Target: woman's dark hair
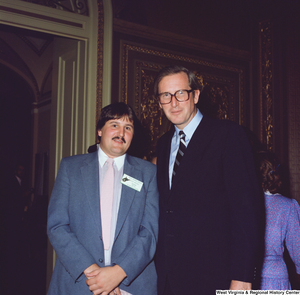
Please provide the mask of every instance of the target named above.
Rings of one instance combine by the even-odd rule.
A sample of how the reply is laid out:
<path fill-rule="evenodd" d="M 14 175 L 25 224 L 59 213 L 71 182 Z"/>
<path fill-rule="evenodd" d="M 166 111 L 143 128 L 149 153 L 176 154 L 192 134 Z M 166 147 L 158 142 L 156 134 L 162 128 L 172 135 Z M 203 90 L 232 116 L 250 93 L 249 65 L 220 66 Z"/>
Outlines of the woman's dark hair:
<path fill-rule="evenodd" d="M 190 86 L 192 90 L 200 90 L 201 88 L 196 77 L 194 73 L 185 68 L 186 67 L 180 66 L 175 65 L 173 66 L 168 66 L 161 69 L 157 75 L 155 79 L 153 89 L 155 98 L 156 97 L 158 97 L 158 86 L 161 80 L 165 77 L 171 75 L 177 74 L 182 72 L 187 74 L 186 75 L 188 76 L 189 86 Z"/>
<path fill-rule="evenodd" d="M 273 152 L 267 151 L 261 151 L 256 153 L 256 161 L 258 176 L 261 185 L 264 191 L 268 191 L 267 190 L 271 193 L 279 193 L 282 185 L 282 168 L 278 158 L 277 157 Z"/>

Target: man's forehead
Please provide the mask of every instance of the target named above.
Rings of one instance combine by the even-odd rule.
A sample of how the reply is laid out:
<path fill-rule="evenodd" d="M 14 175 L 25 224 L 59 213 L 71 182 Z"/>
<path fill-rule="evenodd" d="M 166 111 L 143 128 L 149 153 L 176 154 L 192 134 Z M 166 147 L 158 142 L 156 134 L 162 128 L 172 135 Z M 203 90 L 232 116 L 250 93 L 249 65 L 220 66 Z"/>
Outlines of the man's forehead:
<path fill-rule="evenodd" d="M 124 116 L 123 116 L 119 118 L 113 118 L 113 119 L 106 121 L 109 122 L 118 122 L 128 124 L 133 126 L 133 120 L 129 119 L 130 118 L 126 115 Z"/>
<path fill-rule="evenodd" d="M 160 80 L 159 85 L 158 83 L 159 89 L 162 85 L 162 84 L 170 86 L 174 86 L 179 84 L 189 86 L 189 81 L 188 76 L 187 74 L 183 72 L 178 72 L 180 73 L 170 74 L 165 76 Z"/>

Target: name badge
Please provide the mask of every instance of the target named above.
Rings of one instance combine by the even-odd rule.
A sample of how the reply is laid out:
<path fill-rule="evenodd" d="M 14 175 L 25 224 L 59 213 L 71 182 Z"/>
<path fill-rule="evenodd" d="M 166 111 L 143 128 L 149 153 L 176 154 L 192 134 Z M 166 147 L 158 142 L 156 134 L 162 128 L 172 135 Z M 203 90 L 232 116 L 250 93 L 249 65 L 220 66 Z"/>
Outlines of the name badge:
<path fill-rule="evenodd" d="M 121 180 L 121 183 L 139 192 L 140 192 L 143 185 L 143 182 L 140 181 L 126 174 L 124 174 Z"/>

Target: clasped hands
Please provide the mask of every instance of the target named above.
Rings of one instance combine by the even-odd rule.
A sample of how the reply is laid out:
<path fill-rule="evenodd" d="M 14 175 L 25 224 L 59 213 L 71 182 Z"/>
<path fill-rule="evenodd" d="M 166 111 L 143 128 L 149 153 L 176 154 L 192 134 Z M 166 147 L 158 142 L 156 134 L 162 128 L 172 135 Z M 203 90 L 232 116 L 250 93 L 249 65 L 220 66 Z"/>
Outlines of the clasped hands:
<path fill-rule="evenodd" d="M 97 294 L 106 295 L 121 295 L 121 292 L 118 286 L 126 277 L 126 273 L 124 271 L 121 267 L 117 265 L 100 268 L 97 264 L 93 264 L 84 271 L 84 273 L 87 278 L 86 283 L 89 287 L 90 291 L 92 291 L 94 295 L 99 295 Z"/>

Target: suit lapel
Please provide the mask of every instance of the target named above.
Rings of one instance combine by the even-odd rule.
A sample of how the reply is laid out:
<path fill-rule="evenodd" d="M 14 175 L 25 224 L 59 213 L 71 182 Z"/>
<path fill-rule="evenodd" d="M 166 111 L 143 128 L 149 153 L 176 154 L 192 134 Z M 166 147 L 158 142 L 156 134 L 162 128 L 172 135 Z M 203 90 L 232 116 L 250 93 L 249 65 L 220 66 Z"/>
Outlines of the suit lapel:
<path fill-rule="evenodd" d="M 173 125 L 172 128 L 164 135 L 165 137 L 163 142 L 161 145 L 162 152 L 160 154 L 159 152 L 159 157 L 157 165 L 157 175 L 158 183 L 161 184 L 162 191 L 163 191 L 162 195 L 167 197 L 164 199 L 167 200 L 169 196 L 170 192 L 169 175 L 169 161 L 170 157 L 171 143 L 172 137 L 175 130 Z"/>
<path fill-rule="evenodd" d="M 122 227 L 126 219 L 132 204 L 135 197 L 136 191 L 133 189 L 125 185 L 122 185 L 121 194 L 121 199 L 119 209 L 117 222 L 115 234 L 115 241 L 119 234 Z M 139 170 L 135 169 L 134 162 L 133 164 L 134 159 L 128 155 L 126 155 L 123 172 L 124 175 L 124 173 L 134 178 L 138 179 L 140 174 Z"/>
<path fill-rule="evenodd" d="M 87 202 L 89 203 L 90 211 L 85 214 L 90 214 L 93 221 L 97 228 L 99 236 L 101 233 L 101 225 L 100 210 L 99 177 L 98 153 L 94 152 L 85 162 L 81 169 L 82 176 L 86 194 Z"/>
<path fill-rule="evenodd" d="M 196 129 L 190 141 L 183 157 L 177 170 L 171 190 L 176 190 L 178 185 L 180 185 L 180 182 L 178 182 L 178 179 L 184 179 L 186 174 L 189 169 L 193 164 L 195 162 L 195 158 L 197 158 L 197 164 L 199 164 L 205 154 L 205 152 L 209 145 L 214 135 L 214 129 L 215 131 L 214 124 L 215 120 L 212 120 L 211 118 L 204 116 L 200 123 Z M 191 175 L 188 176 L 191 177 Z"/>

